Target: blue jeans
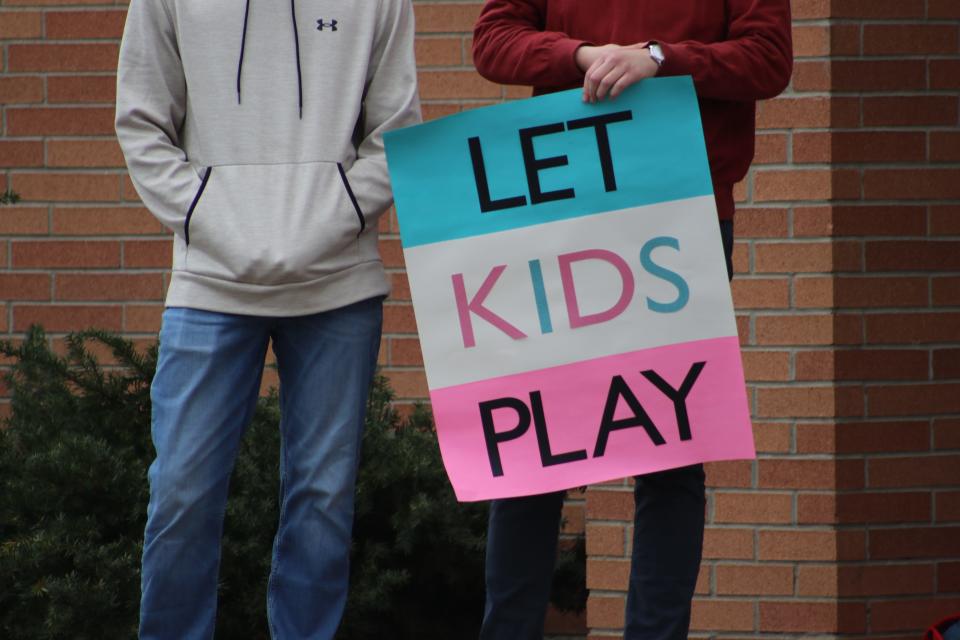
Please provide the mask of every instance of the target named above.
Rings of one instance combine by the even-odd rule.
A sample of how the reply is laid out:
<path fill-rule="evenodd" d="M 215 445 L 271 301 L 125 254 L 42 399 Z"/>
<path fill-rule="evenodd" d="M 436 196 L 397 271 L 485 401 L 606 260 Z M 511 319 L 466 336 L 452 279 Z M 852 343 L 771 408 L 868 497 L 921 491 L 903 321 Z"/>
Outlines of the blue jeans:
<path fill-rule="evenodd" d="M 691 605 L 701 560 L 705 517 L 705 479 L 702 464 L 636 476 L 633 548 L 626 608 L 624 640 L 686 640 L 690 623 Z M 526 497 L 492 501 L 489 518 L 486 563 L 486 603 L 480 640 L 542 640 L 557 547 L 557 539 L 565 493 L 559 492 Z M 728 275 L 732 279 L 733 221 L 721 221 L 720 227 Z"/>
<path fill-rule="evenodd" d="M 149 470 L 150 497 L 143 555 L 140 639 L 204 640 L 214 637 L 221 535 L 229 481 L 241 439 L 256 406 L 266 351 L 272 339 L 280 380 L 281 426 L 281 504 L 268 587 L 267 609 L 271 636 L 278 640 L 331 640 L 338 626 L 346 600 L 356 472 L 367 397 L 378 354 L 382 320 L 382 300 L 377 298 L 309 316 L 277 318 L 233 315 L 173 307 L 164 311 L 158 367 L 152 388 L 152 435 L 157 455 Z"/>

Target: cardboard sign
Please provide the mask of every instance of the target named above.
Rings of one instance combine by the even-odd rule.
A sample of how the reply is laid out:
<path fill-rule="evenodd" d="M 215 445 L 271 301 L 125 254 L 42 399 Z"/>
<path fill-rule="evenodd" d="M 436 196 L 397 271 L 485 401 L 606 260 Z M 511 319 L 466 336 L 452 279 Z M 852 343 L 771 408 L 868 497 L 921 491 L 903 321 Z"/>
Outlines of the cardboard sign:
<path fill-rule="evenodd" d="M 537 494 L 711 460 L 755 457 L 736 327 L 696 97 L 689 77 L 646 80 L 612 101 L 585 105 L 579 89 L 476 110 L 387 134 L 386 145 L 407 268 L 440 446 L 450 480 L 461 501 Z"/>

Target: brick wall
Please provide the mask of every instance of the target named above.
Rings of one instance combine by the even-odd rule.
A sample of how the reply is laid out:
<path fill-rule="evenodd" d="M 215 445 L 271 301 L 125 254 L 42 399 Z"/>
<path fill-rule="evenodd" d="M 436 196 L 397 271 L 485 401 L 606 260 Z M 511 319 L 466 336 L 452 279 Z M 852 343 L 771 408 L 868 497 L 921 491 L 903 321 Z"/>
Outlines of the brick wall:
<path fill-rule="evenodd" d="M 796 73 L 785 96 L 760 106 L 755 168 L 739 190 L 735 293 L 760 460 L 710 465 L 709 530 L 693 625 L 695 636 L 726 638 L 854 635 L 909 639 L 938 614 L 960 609 L 960 120 L 960 0 L 794 0 Z M 95 324 L 150 341 L 158 329 L 170 252 L 170 239 L 137 201 L 112 131 L 114 69 L 125 3 L 96 0 L 0 0 L 0 193 L 9 186 L 24 198 L 18 205 L 0 207 L 0 335 L 17 337 L 33 322 L 41 322 L 56 336 Z M 470 32 L 481 2 L 417 1 L 417 51 L 425 118 L 529 94 L 525 89 L 499 87 L 478 77 L 469 61 Z M 567 508 L 567 536 L 587 530 L 591 637 L 618 637 L 632 507 L 628 484 L 612 482 L 574 497 Z M 425 397 L 425 383 L 394 216 L 382 220 L 382 252 L 395 286 L 388 304 L 381 363 L 403 401 Z M 577 635 L 580 620 L 554 622 L 555 631 Z"/>

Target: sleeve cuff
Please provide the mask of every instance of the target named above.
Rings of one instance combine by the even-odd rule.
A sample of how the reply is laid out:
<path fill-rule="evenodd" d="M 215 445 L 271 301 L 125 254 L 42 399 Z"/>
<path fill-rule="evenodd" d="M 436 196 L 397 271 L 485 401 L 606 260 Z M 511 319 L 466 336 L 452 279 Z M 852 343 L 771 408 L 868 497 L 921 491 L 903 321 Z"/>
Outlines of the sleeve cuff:
<path fill-rule="evenodd" d="M 573 82 L 582 80 L 584 73 L 576 64 L 575 55 L 577 50 L 582 46 L 591 44 L 590 42 L 582 40 L 565 38 L 557 41 L 554 45 L 553 52 L 558 72 Z"/>
<path fill-rule="evenodd" d="M 664 60 L 658 72 L 658 76 L 668 76 L 691 75 L 689 58 L 685 46 L 677 44 L 668 44 L 661 41 L 658 41 L 664 56 Z"/>

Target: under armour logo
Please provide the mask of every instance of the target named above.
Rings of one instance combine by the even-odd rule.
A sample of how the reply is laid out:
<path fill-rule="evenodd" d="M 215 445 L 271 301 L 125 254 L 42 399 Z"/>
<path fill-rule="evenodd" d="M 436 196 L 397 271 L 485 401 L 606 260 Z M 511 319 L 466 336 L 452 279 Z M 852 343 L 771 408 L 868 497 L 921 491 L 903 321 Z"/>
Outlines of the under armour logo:
<path fill-rule="evenodd" d="M 338 31 L 337 27 L 338 21 L 334 19 L 327 23 L 322 18 L 317 20 L 317 30 L 323 31 L 325 27 L 330 29 L 332 31 Z"/>

